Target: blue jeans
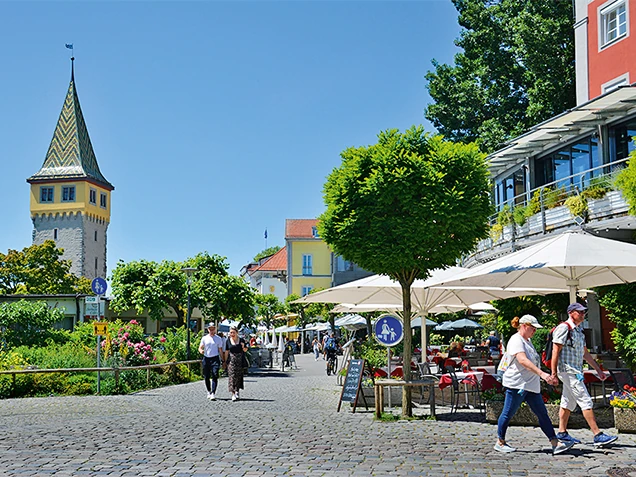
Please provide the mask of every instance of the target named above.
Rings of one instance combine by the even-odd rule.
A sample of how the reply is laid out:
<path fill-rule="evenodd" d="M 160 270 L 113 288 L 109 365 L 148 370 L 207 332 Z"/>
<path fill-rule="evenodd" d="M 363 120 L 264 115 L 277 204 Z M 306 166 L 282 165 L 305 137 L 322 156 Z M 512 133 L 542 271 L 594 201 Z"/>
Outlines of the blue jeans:
<path fill-rule="evenodd" d="M 220 366 L 220 359 L 218 355 L 214 357 L 203 357 L 202 363 L 203 365 L 203 372 L 205 385 L 208 392 L 215 393 L 218 383 L 218 377 Z M 212 379 L 212 383 L 210 383 L 210 378 Z"/>
<path fill-rule="evenodd" d="M 549 440 L 556 439 L 556 435 L 552 424 L 549 417 L 541 394 L 527 391 L 522 391 L 515 389 L 506 389 L 504 406 L 501 414 L 498 420 L 498 438 L 505 441 L 505 437 L 507 429 L 511 420 L 523 402 L 527 402 L 530 408 L 538 418 L 540 427 Z"/>

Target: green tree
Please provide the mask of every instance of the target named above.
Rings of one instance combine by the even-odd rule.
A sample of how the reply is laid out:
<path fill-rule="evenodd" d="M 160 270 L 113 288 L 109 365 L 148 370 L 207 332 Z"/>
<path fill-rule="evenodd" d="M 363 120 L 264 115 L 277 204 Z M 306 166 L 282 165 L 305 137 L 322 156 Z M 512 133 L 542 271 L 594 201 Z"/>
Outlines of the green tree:
<path fill-rule="evenodd" d="M 421 126 L 412 128 L 401 134 L 396 129 L 380 133 L 377 144 L 366 147 L 350 148 L 341 153 L 342 165 L 330 174 L 324 187 L 326 210 L 319 219 L 319 231 L 322 238 L 330 245 L 334 252 L 374 273 L 385 274 L 401 284 L 403 298 L 403 316 L 411 316 L 411 285 L 415 279 L 426 279 L 434 269 L 453 265 L 460 256 L 471 251 L 479 239 L 487 236 L 487 217 L 492 212 L 488 194 L 488 173 L 483 155 L 474 144 L 454 144 L 425 134 Z M 411 363 L 412 345 L 410 320 L 405 320 L 403 362 Z M 405 387 L 403 393 L 403 415 L 411 416 L 410 389 Z M 404 379 L 410 379 L 410 366 L 405 366 Z"/>
<path fill-rule="evenodd" d="M 294 313 L 298 315 L 298 319 L 297 322 L 298 326 L 305 326 L 319 318 L 323 321 L 331 323 L 330 324 L 333 330 L 335 317 L 330 311 L 334 308 L 334 304 L 320 303 L 312 303 L 306 304 L 293 302 L 301 298 L 298 294 L 290 294 L 285 301 L 290 313 Z M 324 288 L 311 289 L 310 294 L 323 290 Z"/>
<path fill-rule="evenodd" d="M 7 254 L 0 253 L 0 294 L 57 294 L 90 293 L 90 281 L 83 277 L 78 277 L 70 273 L 71 261 L 61 259 L 64 250 L 56 247 L 55 242 L 48 240 L 40 245 L 32 245 L 20 251 L 14 250 L 8 250 Z"/>
<path fill-rule="evenodd" d="M 0 303 L 0 348 L 6 346 L 10 347 L 43 345 L 47 339 L 54 333 L 52 329 L 53 324 L 64 319 L 64 314 L 61 309 L 48 307 L 45 301 L 35 301 L 19 300 L 21 301 Z"/>
<path fill-rule="evenodd" d="M 256 306 L 256 315 L 262 318 L 262 320 L 267 327 L 273 326 L 275 323 L 275 316 L 285 313 L 285 306 L 280 301 L 276 295 L 272 294 L 256 294 L 255 298 Z"/>
<path fill-rule="evenodd" d="M 600 305 L 607 309 L 609 319 L 616 324 L 616 328 L 611 331 L 611 336 L 617 350 L 621 357 L 632 370 L 636 370 L 636 320 L 633 319 L 636 314 L 636 283 L 599 288 L 598 291 Z"/>
<path fill-rule="evenodd" d="M 263 258 L 271 256 L 278 252 L 281 248 L 280 246 L 272 246 L 260 252 L 254 257 L 253 262 L 257 262 Z"/>
<path fill-rule="evenodd" d="M 615 182 L 616 186 L 621 192 L 629 207 L 628 211 L 630 215 L 636 215 L 636 149 L 631 151 L 627 167 L 622 170 L 617 176 Z"/>
<path fill-rule="evenodd" d="M 158 262 L 142 260 L 125 263 L 120 260 L 112 273 L 111 284 L 114 297 L 110 304 L 113 310 L 120 313 L 133 308 L 140 315 L 146 310 L 152 319 L 159 320 L 163 318 L 165 309 L 169 307 L 175 311 L 177 318 L 177 326 L 185 325 L 185 315 L 184 310 L 187 297 L 187 288 L 185 275 L 180 269 L 184 267 L 180 262 L 166 261 Z"/>
<path fill-rule="evenodd" d="M 455 44 L 463 50 L 455 55 L 454 65 L 441 64 L 433 60 L 434 71 L 429 71 L 426 76 L 429 92 L 434 101 L 425 110 L 425 116 L 448 140 L 477 141 L 484 152 L 492 152 L 500 148 L 505 140 L 520 134 L 532 126 L 575 106 L 574 34 L 572 2 L 548 0 L 521 1 L 515 0 L 452 0 L 459 14 L 458 22 L 463 29 Z"/>

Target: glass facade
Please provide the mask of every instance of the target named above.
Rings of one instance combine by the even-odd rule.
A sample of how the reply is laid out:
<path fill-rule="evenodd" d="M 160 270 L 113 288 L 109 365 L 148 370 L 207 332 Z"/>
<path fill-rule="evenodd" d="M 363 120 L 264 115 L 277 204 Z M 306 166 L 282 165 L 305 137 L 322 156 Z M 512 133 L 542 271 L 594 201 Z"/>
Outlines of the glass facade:
<path fill-rule="evenodd" d="M 547 156 L 537 159 L 535 163 L 535 188 L 544 185 L 554 183 L 559 188 L 563 187 L 567 189 L 573 186 L 584 187 L 592 177 L 600 175 L 602 170 L 591 171 L 589 170 L 601 165 L 597 137 L 588 137 L 565 147 Z"/>

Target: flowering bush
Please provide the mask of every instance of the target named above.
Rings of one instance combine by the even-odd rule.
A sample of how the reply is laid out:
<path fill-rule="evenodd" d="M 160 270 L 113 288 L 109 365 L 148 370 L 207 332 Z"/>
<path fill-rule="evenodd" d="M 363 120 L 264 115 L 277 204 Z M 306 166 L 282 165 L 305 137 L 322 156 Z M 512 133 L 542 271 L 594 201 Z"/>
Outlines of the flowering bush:
<path fill-rule="evenodd" d="M 636 408 L 636 387 L 632 387 L 626 384 L 624 387 L 623 391 L 616 391 L 611 394 L 610 399 L 610 406 L 618 408 Z"/>
<path fill-rule="evenodd" d="M 119 326 L 116 336 L 109 336 L 102 344 L 103 351 L 110 364 L 117 366 L 135 366 L 146 365 L 156 360 L 154 354 L 153 345 L 155 341 L 153 337 L 144 337 L 143 331 L 143 327 L 135 320 L 125 323 L 118 320 L 115 324 L 115 328 Z"/>

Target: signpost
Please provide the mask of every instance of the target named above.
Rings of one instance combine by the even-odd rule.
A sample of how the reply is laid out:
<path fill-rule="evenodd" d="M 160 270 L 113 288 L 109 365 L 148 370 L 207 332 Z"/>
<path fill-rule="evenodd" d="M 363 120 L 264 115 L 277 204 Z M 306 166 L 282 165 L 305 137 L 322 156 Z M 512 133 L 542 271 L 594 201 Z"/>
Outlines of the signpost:
<path fill-rule="evenodd" d="M 403 323 L 399 317 L 389 314 L 384 314 L 377 319 L 374 325 L 374 335 L 376 340 L 382 345 L 387 347 L 388 360 L 387 373 L 387 378 L 391 378 L 391 347 L 395 346 L 401 342 L 403 338 Z M 391 394 L 389 391 L 388 402 L 389 407 L 391 407 Z"/>
<path fill-rule="evenodd" d="M 95 277 L 91 283 L 91 290 L 98 296 L 94 297 L 85 297 L 85 315 L 90 316 L 96 316 L 96 321 L 103 317 L 101 307 L 101 298 L 105 293 L 108 287 L 106 281 L 100 277 Z M 97 357 L 97 368 L 100 369 L 101 353 L 101 337 L 107 335 L 108 325 L 107 327 L 107 322 L 93 321 L 94 333 L 97 337 L 97 347 L 96 351 Z M 98 370 L 97 375 L 97 393 L 100 394 L 100 373 Z"/>

